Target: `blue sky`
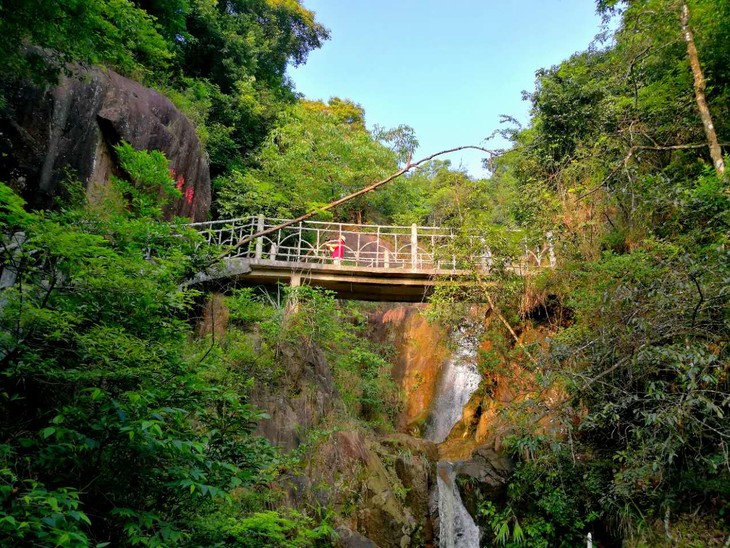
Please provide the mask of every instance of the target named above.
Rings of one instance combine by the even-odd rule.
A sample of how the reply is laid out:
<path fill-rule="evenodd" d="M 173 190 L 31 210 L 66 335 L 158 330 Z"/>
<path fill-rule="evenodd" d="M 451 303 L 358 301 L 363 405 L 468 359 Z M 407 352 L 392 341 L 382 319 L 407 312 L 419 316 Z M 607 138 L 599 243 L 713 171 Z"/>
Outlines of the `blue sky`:
<path fill-rule="evenodd" d="M 441 150 L 467 144 L 480 144 L 499 124 L 500 114 L 509 114 L 524 123 L 528 120 L 529 104 L 521 99 L 522 90 L 533 91 L 535 70 L 557 64 L 573 53 L 587 48 L 600 27 L 600 19 L 595 13 L 595 2 L 588 0 L 302 0 L 305 7 L 316 12 L 317 20 L 331 30 L 331 38 L 322 48 L 311 53 L 306 64 L 288 71 L 298 91 L 311 99 L 327 99 L 333 96 L 351 99 L 364 107 L 368 126 L 379 125 L 391 128 L 405 123 L 415 129 L 421 146 L 413 157 L 417 159 Z M 462 163 L 473 176 L 483 176 L 479 153 L 463 152 L 448 157 L 456 167 Z M 492 140 L 487 147 L 501 146 Z"/>

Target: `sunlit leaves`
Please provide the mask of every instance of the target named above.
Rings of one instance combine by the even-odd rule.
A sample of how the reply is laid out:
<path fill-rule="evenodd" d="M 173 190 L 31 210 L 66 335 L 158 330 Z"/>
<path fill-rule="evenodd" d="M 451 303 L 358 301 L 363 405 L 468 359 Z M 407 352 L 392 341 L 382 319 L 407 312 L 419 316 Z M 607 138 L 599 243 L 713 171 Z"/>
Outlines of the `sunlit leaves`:
<path fill-rule="evenodd" d="M 328 104 L 304 101 L 282 116 L 280 123 L 272 130 L 257 158 L 260 167 L 245 174 L 234 172 L 230 177 L 218 179 L 220 207 L 226 216 L 234 216 L 263 213 L 279 217 L 297 215 L 344 196 L 397 170 L 395 155 L 371 136 L 364 127 L 362 110 L 351 102 L 333 98 Z M 372 206 L 363 198 L 339 209 L 341 218 L 351 219 L 368 215 Z"/>

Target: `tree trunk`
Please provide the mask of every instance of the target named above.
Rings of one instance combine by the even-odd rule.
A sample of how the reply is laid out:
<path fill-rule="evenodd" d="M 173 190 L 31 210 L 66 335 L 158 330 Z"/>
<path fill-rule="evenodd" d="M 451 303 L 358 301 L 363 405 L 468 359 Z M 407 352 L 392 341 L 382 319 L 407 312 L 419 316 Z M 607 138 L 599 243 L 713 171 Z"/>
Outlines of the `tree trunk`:
<path fill-rule="evenodd" d="M 694 81 L 695 95 L 706 136 L 712 160 L 718 176 L 722 178 L 724 176 L 725 168 L 721 149 L 713 123 L 711 115 L 706 99 L 705 93 L 706 83 L 700 64 L 697 50 L 692 31 L 689 26 L 689 21 L 690 15 L 687 3 L 683 1 L 681 11 L 681 22 L 684 39 L 687 44 L 687 50 Z"/>

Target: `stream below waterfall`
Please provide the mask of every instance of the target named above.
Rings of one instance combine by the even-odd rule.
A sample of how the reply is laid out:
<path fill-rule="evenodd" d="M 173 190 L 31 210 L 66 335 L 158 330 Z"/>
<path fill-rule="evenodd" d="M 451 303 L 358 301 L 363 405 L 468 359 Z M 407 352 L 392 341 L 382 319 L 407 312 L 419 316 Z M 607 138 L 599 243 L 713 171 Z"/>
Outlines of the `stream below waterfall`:
<path fill-rule="evenodd" d="M 445 461 L 439 461 L 437 468 L 438 508 L 439 516 L 438 539 L 440 548 L 479 548 L 480 532 L 472 517 L 463 505 L 456 481 L 452 463 Z"/>
<path fill-rule="evenodd" d="M 481 380 L 477 367 L 478 338 L 465 326 L 452 333 L 455 350 L 450 359 L 444 364 L 429 420 L 425 429 L 424 437 L 437 444 L 445 441 L 455 424 L 461 419 L 464 407 L 478 387 Z M 443 548 L 479 548 L 480 530 L 462 503 L 452 463 L 447 461 L 439 461 L 437 469 L 437 490 L 436 495 L 438 503 L 438 547 Z"/>

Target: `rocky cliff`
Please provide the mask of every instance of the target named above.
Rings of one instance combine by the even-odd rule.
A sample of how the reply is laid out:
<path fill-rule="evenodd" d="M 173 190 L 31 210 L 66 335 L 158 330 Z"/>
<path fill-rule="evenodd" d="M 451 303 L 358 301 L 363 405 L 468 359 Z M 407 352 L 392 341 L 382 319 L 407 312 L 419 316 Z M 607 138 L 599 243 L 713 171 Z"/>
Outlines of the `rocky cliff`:
<path fill-rule="evenodd" d="M 63 195 L 63 181 L 70 176 L 78 177 L 86 186 L 88 196 L 92 199 L 101 194 L 111 175 L 117 170 L 112 146 L 124 139 L 139 150 L 158 150 L 165 153 L 184 196 L 168 206 L 165 214 L 191 217 L 195 221 L 207 218 L 211 200 L 210 178 L 207 159 L 191 122 L 163 95 L 112 71 L 93 68 L 73 67 L 69 74 L 62 75 L 58 84 L 52 87 L 41 87 L 28 83 L 6 91 L 7 107 L 0 115 L 0 172 L 5 182 L 18 189 L 33 207 L 48 207 L 56 196 Z"/>
<path fill-rule="evenodd" d="M 336 516 L 340 547 L 385 547 L 426 546 L 467 534 L 478 544 L 480 531 L 474 523 L 481 501 L 502 501 L 513 465 L 501 449 L 503 438 L 510 433 L 511 424 L 502 417 L 509 404 L 531 398 L 555 396 L 540 393 L 533 370 L 522 366 L 522 360 L 511 339 L 501 340 L 493 328 L 500 326 L 488 309 L 475 307 L 464 321 L 473 333 L 466 330 L 449 331 L 426 320 L 423 305 L 387 306 L 369 314 L 370 337 L 394 349 L 392 374 L 406 401 L 397 424 L 398 433 L 380 431 L 366 426 L 340 396 L 332 367 L 323 351 L 310 344 L 280 344 L 276 364 L 285 372 L 276 383 L 258 385 L 250 401 L 268 414 L 256 431 L 287 452 L 300 456 L 298 465 L 282 468 L 276 487 L 284 504 L 294 508 L 331 508 Z M 210 297 L 199 328 L 199 335 L 216 333 L 217 338 L 225 337 L 228 311 L 221 295 Z M 450 382 L 457 356 L 464 358 L 457 365 L 478 370 L 479 386 L 458 401 L 447 396 L 460 390 L 459 382 Z M 540 345 L 547 333 L 542 327 L 527 320 L 517 327 L 520 345 Z M 447 430 L 437 440 L 428 434 L 444 399 L 455 404 Z M 551 427 L 546 417 L 545 429 Z"/>
<path fill-rule="evenodd" d="M 459 398 L 452 397 L 463 388 L 458 375 L 454 375 L 454 366 L 463 367 L 469 362 L 476 366 L 480 379 L 477 388 L 453 410 L 445 439 L 437 439 L 439 466 L 448 466 L 460 491 L 460 498 L 470 515 L 476 519 L 480 501 L 487 500 L 498 502 L 503 501 L 513 465 L 502 449 L 503 440 L 515 431 L 514 411 L 522 405 L 538 406 L 545 409 L 564 397 L 557 388 L 546 389 L 539 383 L 539 373 L 522 348 L 540 349 L 555 328 L 538 318 L 527 317 L 514 327 L 517 340 L 501 332 L 502 325 L 494 313 L 485 307 L 474 307 L 464 319 L 463 328 L 452 333 L 426 320 L 422 304 L 386 308 L 370 316 L 372 337 L 395 346 L 393 377 L 398 383 L 406 400 L 399 427 L 416 435 L 429 436 L 435 419 L 443 410 L 443 402 L 454 404 Z M 439 500 L 444 495 L 438 490 L 433 493 L 432 523 L 438 538 L 442 508 Z M 534 426 L 537 430 L 549 431 L 556 427 L 552 415 L 547 411 Z M 458 528 L 451 535 L 468 533 Z"/>
<path fill-rule="evenodd" d="M 386 308 L 372 315 L 370 321 L 373 337 L 380 342 L 392 344 L 396 351 L 394 358 L 393 377 L 400 387 L 405 398 L 405 405 L 398 422 L 400 430 L 420 435 L 423 426 L 428 417 L 443 364 L 451 351 L 448 346 L 448 332 L 440 326 L 428 322 L 422 313 L 427 305 L 407 305 Z"/>
<path fill-rule="evenodd" d="M 285 473 L 278 483 L 286 492 L 286 502 L 294 508 L 325 507 L 333 508 L 338 516 L 339 545 L 346 548 L 359 547 L 395 548 L 427 545 L 433 538 L 428 502 L 435 483 L 435 465 L 438 453 L 435 444 L 403 434 L 378 436 L 355 421 L 349 421 L 333 382 L 332 371 L 323 353 L 315 347 L 284 346 L 280 357 L 287 371 L 287 384 L 276 389 L 261 389 L 251 400 L 270 417 L 259 424 L 257 432 L 287 451 L 304 448 L 303 468 Z"/>

